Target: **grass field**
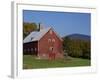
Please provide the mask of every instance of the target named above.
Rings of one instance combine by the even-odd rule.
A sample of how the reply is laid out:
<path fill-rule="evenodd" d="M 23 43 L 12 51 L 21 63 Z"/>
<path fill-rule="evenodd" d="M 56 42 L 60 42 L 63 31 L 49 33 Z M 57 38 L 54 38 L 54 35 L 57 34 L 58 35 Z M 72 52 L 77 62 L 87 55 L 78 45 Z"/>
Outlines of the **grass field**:
<path fill-rule="evenodd" d="M 49 68 L 62 67 L 71 67 L 84 66 L 90 66 L 91 64 L 90 60 L 86 59 L 76 58 L 65 58 L 67 59 L 63 58 L 65 59 L 51 60 L 37 59 L 33 56 L 31 55 L 24 55 L 23 60 L 23 69 L 30 69 L 43 68 Z"/>

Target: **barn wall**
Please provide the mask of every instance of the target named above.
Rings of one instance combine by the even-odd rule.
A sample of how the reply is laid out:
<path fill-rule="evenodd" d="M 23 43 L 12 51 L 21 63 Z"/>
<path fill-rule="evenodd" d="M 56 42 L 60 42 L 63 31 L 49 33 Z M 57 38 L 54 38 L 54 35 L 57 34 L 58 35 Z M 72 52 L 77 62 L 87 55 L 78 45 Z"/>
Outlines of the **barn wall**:
<path fill-rule="evenodd" d="M 41 38 L 40 42 L 39 40 L 39 53 L 40 57 L 45 58 L 49 58 L 49 54 L 53 52 L 54 54 L 55 52 L 55 58 L 63 58 L 63 53 L 62 42 L 56 35 L 54 31 L 53 33 L 53 30 L 51 34 L 49 29 L 49 33 L 48 31 L 47 34 L 42 37 L 44 38 Z M 53 47 L 53 51 L 51 51 L 51 47 Z M 54 42 L 54 40 L 55 40 L 55 41 Z"/>

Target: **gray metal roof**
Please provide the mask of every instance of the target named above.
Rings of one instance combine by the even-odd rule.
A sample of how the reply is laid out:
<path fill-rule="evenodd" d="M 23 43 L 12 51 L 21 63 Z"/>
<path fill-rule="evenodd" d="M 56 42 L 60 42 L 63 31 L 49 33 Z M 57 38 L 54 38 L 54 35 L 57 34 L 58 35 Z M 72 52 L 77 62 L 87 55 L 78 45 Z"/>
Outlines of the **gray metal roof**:
<path fill-rule="evenodd" d="M 52 27 L 48 27 L 48 28 L 41 29 L 40 31 L 34 31 L 29 34 L 24 40 L 23 42 L 26 43 L 34 41 L 37 41 L 41 39 L 51 28 Z"/>

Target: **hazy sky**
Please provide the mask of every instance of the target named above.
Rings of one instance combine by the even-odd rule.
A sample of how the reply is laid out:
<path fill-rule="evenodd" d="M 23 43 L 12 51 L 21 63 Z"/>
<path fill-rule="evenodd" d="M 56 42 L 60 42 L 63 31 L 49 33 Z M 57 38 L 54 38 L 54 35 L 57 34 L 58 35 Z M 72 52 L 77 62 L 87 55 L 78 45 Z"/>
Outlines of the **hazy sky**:
<path fill-rule="evenodd" d="M 91 22 L 91 14 L 89 13 L 83 13 L 67 12 L 59 12 L 43 11 L 39 11 L 27 10 L 23 10 L 23 21 L 26 22 L 34 22 L 38 24 L 38 23 L 42 23 L 42 25 L 44 25 L 46 27 L 53 27 L 56 32 L 61 36 L 63 36 L 76 33 L 81 34 L 83 34 L 90 35 L 90 31 L 91 25 L 90 20 Z"/>

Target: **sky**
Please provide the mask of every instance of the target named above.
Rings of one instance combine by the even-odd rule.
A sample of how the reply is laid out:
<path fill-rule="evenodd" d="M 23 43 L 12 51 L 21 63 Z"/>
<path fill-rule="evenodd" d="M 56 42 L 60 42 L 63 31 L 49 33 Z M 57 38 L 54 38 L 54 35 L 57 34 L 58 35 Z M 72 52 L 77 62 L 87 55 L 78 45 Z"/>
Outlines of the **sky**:
<path fill-rule="evenodd" d="M 91 14 L 89 13 L 81 13 L 77 12 L 79 13 L 73 12 L 61 12 L 45 11 L 41 11 L 27 10 L 23 10 L 23 21 L 26 22 L 31 22 L 29 23 L 33 22 L 38 23 L 36 24 L 40 23 L 43 25 L 41 26 L 49 27 L 53 27 L 53 28 L 59 35 L 63 37 L 64 36 L 72 34 L 82 34 L 89 35 L 90 37 L 91 32 L 90 34 L 91 26 L 91 21 L 90 23 L 91 19 Z"/>

